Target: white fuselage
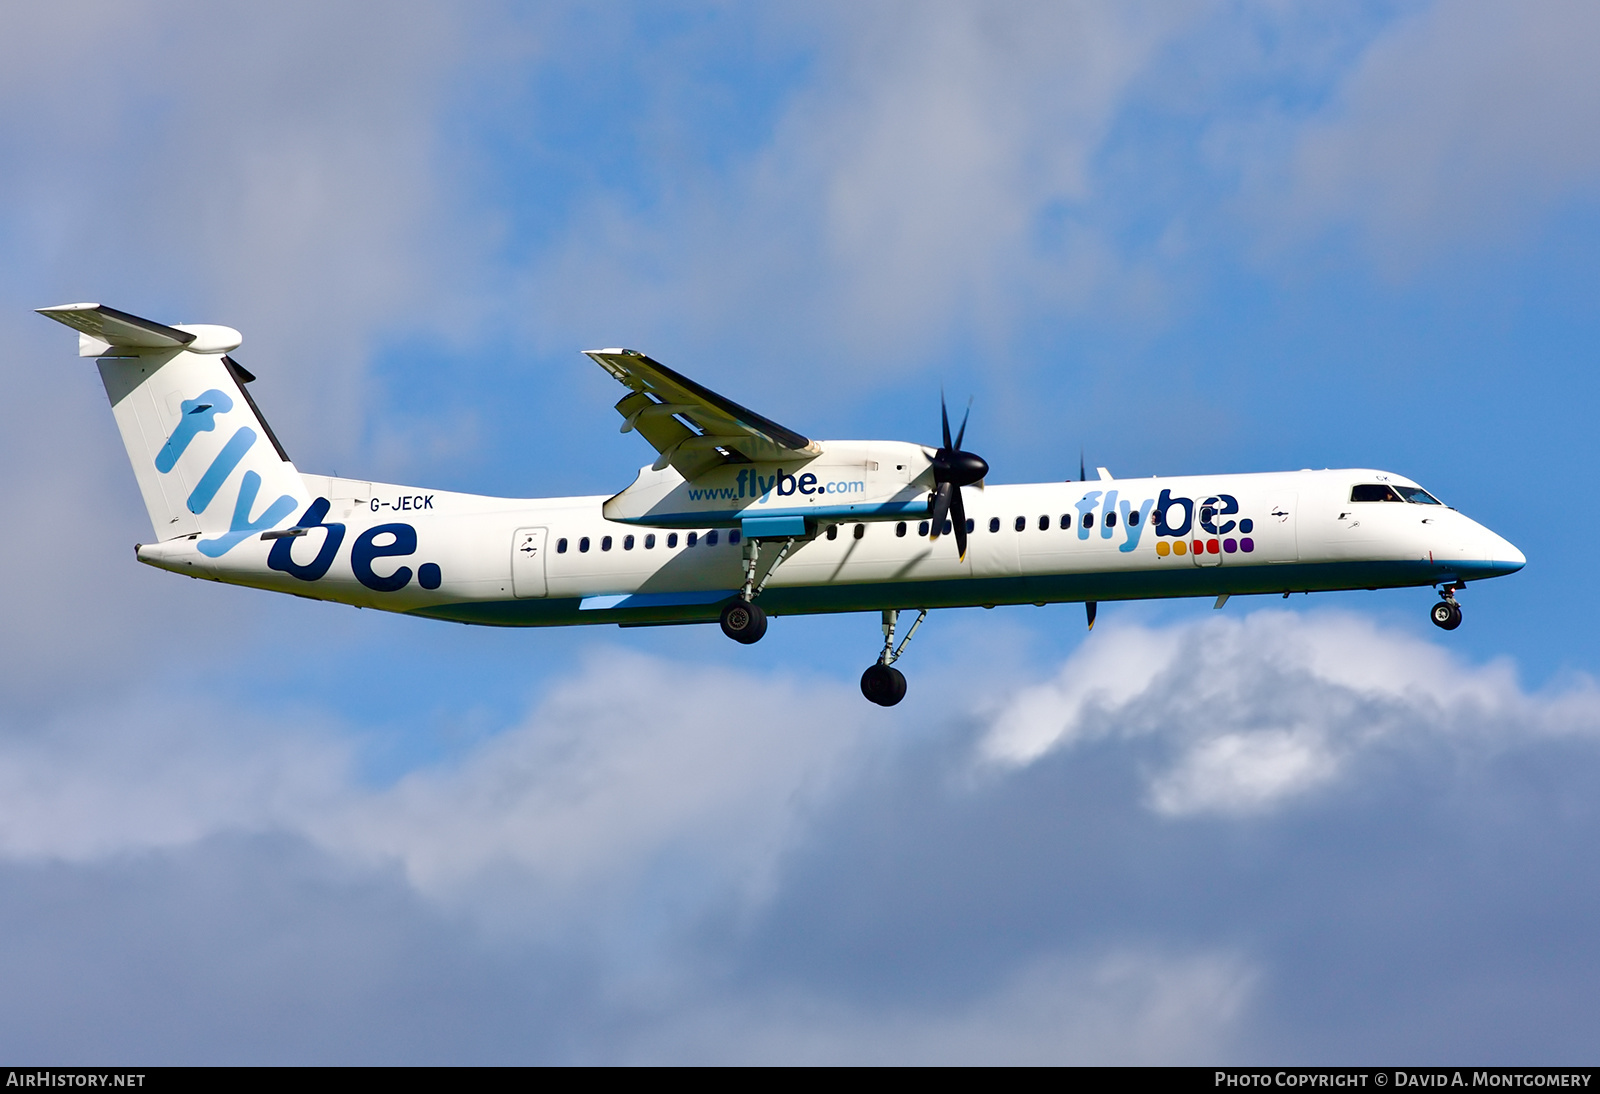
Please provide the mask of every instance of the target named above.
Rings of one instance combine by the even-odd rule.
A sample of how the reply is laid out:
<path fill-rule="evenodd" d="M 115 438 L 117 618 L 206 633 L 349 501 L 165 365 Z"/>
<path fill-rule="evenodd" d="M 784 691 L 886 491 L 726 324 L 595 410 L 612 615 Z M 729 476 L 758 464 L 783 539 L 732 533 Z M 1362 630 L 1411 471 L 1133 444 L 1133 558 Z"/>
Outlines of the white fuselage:
<path fill-rule="evenodd" d="M 966 491 L 971 532 L 965 560 L 949 535 L 929 541 L 923 512 L 897 520 L 831 524 L 797 540 L 759 599 L 769 614 L 1152 598 L 1450 584 L 1515 572 L 1525 557 L 1507 540 L 1442 504 L 1351 501 L 1353 486 L 1364 483 L 1416 484 L 1389 473 L 1360 469 L 989 486 Z M 750 543 L 731 528 L 654 527 L 604 518 L 605 497 L 507 499 L 305 475 L 306 492 L 327 510 L 294 538 L 248 539 L 216 559 L 196 550 L 197 534 L 139 547 L 140 560 L 178 573 L 373 608 L 500 626 L 710 621 L 743 584 Z M 763 576 L 784 540 L 762 540 L 758 574 Z"/>

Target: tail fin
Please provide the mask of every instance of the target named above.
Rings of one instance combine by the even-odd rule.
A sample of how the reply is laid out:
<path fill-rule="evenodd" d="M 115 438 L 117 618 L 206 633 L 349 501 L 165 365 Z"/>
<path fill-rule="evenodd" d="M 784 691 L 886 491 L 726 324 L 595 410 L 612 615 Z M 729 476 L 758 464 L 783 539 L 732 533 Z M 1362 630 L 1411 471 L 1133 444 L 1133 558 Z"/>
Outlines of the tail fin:
<path fill-rule="evenodd" d="M 100 373 L 158 540 L 200 536 L 199 552 L 218 558 L 244 539 L 279 525 L 304 509 L 309 498 L 303 480 L 262 418 L 244 386 L 255 378 L 226 355 L 243 340 L 235 329 L 213 325 L 167 326 L 97 304 L 81 303 L 38 309 L 39 313 L 80 331 L 80 356 L 98 356 Z"/>

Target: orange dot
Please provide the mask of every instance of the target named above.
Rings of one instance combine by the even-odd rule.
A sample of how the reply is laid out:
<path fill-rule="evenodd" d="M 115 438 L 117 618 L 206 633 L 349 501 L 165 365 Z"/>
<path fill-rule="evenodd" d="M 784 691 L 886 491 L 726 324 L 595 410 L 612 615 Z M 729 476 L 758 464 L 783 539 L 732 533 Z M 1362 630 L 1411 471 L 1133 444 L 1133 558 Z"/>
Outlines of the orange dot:
<path fill-rule="evenodd" d="M 1186 541 L 1178 540 L 1173 543 L 1172 549 L 1174 553 L 1181 556 L 1185 554 L 1187 550 Z"/>
<path fill-rule="evenodd" d="M 1158 556 L 1165 557 L 1169 555 L 1172 550 L 1166 541 L 1162 540 L 1157 542 L 1156 547 L 1156 552 Z"/>

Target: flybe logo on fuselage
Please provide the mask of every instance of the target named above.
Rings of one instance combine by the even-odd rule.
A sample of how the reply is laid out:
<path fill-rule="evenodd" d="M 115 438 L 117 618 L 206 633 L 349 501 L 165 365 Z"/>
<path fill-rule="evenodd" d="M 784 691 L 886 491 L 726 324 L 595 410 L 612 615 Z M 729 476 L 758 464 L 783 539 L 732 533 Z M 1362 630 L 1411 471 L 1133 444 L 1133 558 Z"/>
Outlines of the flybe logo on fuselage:
<path fill-rule="evenodd" d="M 250 517 L 263 479 L 254 470 L 246 470 L 242 477 L 228 531 L 217 537 L 201 540 L 196 547 L 204 555 L 214 558 L 222 556 L 250 535 L 274 527 L 295 508 L 295 499 L 285 494 L 273 502 L 253 521 Z M 196 398 L 182 401 L 180 421 L 153 461 L 159 474 L 166 475 L 173 471 L 181 457 L 198 435 L 216 430 L 216 415 L 230 412 L 234 404 L 230 396 L 218 389 L 208 389 Z M 191 491 L 186 501 L 186 509 L 198 516 L 211 506 L 223 485 L 258 440 L 257 432 L 248 426 L 240 426 L 217 454 Z"/>
<path fill-rule="evenodd" d="M 1119 551 L 1130 553 L 1138 549 L 1145 527 L 1153 528 L 1156 555 L 1163 558 L 1191 552 L 1216 554 L 1251 553 L 1255 550 L 1253 519 L 1237 517 L 1241 509 L 1235 496 L 1224 494 L 1209 495 L 1200 500 L 1173 496 L 1169 490 L 1162 490 L 1158 499 L 1145 499 L 1137 503 L 1119 497 L 1119 489 L 1087 491 L 1074 506 L 1077 512 L 1077 536 L 1086 541 L 1094 534 L 1097 523 L 1100 538 L 1111 540 L 1120 524 L 1125 540 L 1117 546 Z"/>
<path fill-rule="evenodd" d="M 866 494 L 865 480 L 843 480 L 821 481 L 815 473 L 807 472 L 792 476 L 779 467 L 774 474 L 764 476 L 754 469 L 739 469 L 732 485 L 723 487 L 699 486 L 687 486 L 688 499 L 692 501 L 733 501 L 749 498 L 756 504 L 767 504 L 774 495 L 779 497 L 829 495 Z"/>

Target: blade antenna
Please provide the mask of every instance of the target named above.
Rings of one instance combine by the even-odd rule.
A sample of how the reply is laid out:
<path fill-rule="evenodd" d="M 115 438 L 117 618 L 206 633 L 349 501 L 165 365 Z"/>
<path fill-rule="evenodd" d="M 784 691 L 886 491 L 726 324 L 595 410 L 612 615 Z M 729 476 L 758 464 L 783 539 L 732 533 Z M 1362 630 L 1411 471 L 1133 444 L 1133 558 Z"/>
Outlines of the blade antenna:
<path fill-rule="evenodd" d="M 1087 481 L 1086 476 L 1086 472 L 1084 456 L 1084 450 L 1080 448 L 1080 481 Z"/>

